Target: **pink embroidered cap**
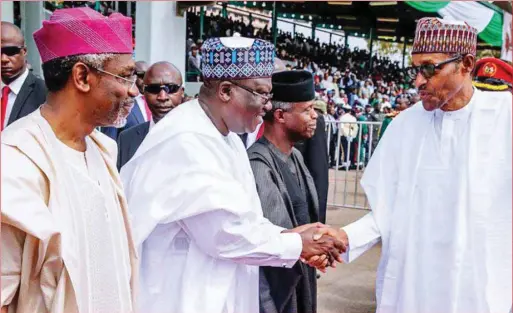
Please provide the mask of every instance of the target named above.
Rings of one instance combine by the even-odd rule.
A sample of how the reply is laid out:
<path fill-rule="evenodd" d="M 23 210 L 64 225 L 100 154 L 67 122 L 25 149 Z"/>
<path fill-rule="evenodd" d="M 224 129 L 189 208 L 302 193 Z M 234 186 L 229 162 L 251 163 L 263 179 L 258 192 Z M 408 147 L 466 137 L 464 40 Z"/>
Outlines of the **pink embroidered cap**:
<path fill-rule="evenodd" d="M 57 10 L 52 14 L 49 21 L 43 21 L 43 27 L 33 34 L 34 39 L 39 51 L 43 63 L 58 58 L 77 55 L 90 54 L 115 53 L 122 54 L 132 54 L 132 19 L 116 13 L 106 17 L 94 10 L 86 7 Z"/>
<path fill-rule="evenodd" d="M 418 21 L 415 33 L 415 37 L 413 45 L 412 54 L 423 53 L 446 53 L 451 54 L 455 53 L 476 55 L 477 39 L 477 29 L 464 22 L 452 21 L 446 19 L 434 18 L 423 18 Z"/>

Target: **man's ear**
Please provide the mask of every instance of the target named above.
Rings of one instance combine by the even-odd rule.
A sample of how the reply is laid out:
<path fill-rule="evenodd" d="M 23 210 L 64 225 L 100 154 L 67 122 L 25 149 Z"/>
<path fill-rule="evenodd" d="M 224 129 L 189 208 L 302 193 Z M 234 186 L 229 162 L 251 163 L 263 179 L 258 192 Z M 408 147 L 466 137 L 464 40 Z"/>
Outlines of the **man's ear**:
<path fill-rule="evenodd" d="M 273 113 L 274 121 L 278 123 L 284 123 L 284 113 L 285 111 L 281 109 L 275 109 Z"/>
<path fill-rule="evenodd" d="M 470 54 L 468 54 L 464 56 L 461 63 L 462 65 L 462 69 L 464 72 L 465 73 L 472 73 L 474 69 L 476 61 L 476 57 Z"/>
<path fill-rule="evenodd" d="M 86 93 L 91 90 L 91 84 L 93 77 L 91 74 L 91 70 L 88 66 L 81 62 L 77 62 L 72 68 L 70 77 L 74 86 L 81 92 Z"/>
<path fill-rule="evenodd" d="M 224 81 L 220 83 L 219 82 L 217 89 L 217 94 L 219 99 L 224 102 L 228 102 L 231 100 L 232 94 L 232 84 L 228 82 Z"/>

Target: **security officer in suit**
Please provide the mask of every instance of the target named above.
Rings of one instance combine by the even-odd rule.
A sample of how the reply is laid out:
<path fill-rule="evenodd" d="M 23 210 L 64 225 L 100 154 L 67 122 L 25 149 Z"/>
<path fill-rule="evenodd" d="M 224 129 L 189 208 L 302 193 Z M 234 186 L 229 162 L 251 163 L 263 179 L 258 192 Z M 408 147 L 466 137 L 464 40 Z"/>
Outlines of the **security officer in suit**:
<path fill-rule="evenodd" d="M 1 22 L 1 77 L 2 81 L 1 116 L 1 129 L 3 129 L 15 121 L 31 113 L 40 107 L 46 100 L 46 94 L 47 92 L 44 81 L 37 77 L 29 71 L 26 61 L 27 50 L 22 32 L 16 25 L 8 22 Z"/>
<path fill-rule="evenodd" d="M 138 125 L 124 131 L 120 135 L 118 139 L 118 158 L 117 165 L 119 169 L 131 159 L 142 142 L 152 127 L 168 113 L 173 109 L 182 103 L 184 95 L 183 81 L 182 76 L 177 67 L 170 63 L 165 61 L 158 62 L 149 67 L 144 77 L 144 95 L 152 116 L 152 120 Z"/>

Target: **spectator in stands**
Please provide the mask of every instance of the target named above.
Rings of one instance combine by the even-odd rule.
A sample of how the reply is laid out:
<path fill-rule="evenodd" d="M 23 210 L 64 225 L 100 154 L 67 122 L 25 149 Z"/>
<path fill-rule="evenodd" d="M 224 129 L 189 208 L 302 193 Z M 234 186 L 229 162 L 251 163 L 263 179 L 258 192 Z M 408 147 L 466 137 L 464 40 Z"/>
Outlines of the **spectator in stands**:
<path fill-rule="evenodd" d="M 144 77 L 143 85 L 144 95 L 147 104 L 151 112 L 152 119 L 146 122 L 135 126 L 122 132 L 118 139 L 118 156 L 117 165 L 119 170 L 131 159 L 151 128 L 173 109 L 182 103 L 184 94 L 182 75 L 176 66 L 168 62 L 162 62 L 158 62 L 149 67 Z"/>
<path fill-rule="evenodd" d="M 343 162 L 338 162 L 344 167 L 351 167 L 351 160 L 353 160 L 354 149 L 349 149 L 349 146 L 352 142 L 357 136 L 358 132 L 358 127 L 356 118 L 354 115 L 352 107 L 349 105 L 343 105 L 343 114 L 340 119 L 340 126 L 339 131 L 341 131 L 341 143 L 342 149 L 339 150 L 339 160 L 343 160 Z M 344 154 L 344 158 L 342 158 L 342 150 Z"/>
<path fill-rule="evenodd" d="M 330 168 L 335 167 L 336 163 L 335 152 L 338 130 L 338 124 L 335 122 L 337 121 L 335 117 L 336 109 L 334 105 L 328 106 L 328 112 L 325 116 L 325 120 L 328 126 L 327 128 L 328 130 L 327 136 L 329 136 L 329 164 Z"/>
<path fill-rule="evenodd" d="M 400 98 L 399 100 L 398 98 L 398 103 L 394 109 L 388 106 L 384 107 L 384 118 L 382 124 L 380 128 L 379 137 L 379 141 L 382 138 L 387 128 L 392 121 L 400 112 L 401 111 L 405 110 L 408 106 L 408 100 L 405 98 Z"/>
<path fill-rule="evenodd" d="M 200 75 L 201 65 L 200 67 L 201 61 L 201 57 L 198 52 L 198 46 L 194 44 L 191 47 L 191 53 L 188 57 L 187 67 L 188 75 L 188 81 L 198 81 Z"/>
<path fill-rule="evenodd" d="M 1 118 L 0 129 L 3 129 L 17 120 L 31 113 L 39 108 L 46 100 L 46 88 L 43 80 L 37 77 L 28 70 L 26 59 L 27 50 L 22 32 L 17 26 L 11 23 L 1 21 L 1 80 L 2 78 Z"/>
<path fill-rule="evenodd" d="M 415 93 L 411 95 L 411 103 L 412 105 L 417 103 L 421 101 L 420 96 L 416 93 Z"/>

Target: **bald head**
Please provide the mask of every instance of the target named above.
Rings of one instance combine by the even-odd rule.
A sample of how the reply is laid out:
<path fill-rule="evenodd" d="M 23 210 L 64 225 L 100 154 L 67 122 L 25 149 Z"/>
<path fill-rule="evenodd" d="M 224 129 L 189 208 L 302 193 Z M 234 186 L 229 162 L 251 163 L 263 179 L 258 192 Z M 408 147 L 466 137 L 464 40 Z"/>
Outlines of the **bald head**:
<path fill-rule="evenodd" d="M 137 88 L 138 88 L 140 93 L 142 94 L 143 92 L 143 79 L 145 74 L 149 67 L 148 63 L 144 61 L 138 61 L 136 62 L 135 63 L 135 72 L 137 77 L 136 84 Z"/>
<path fill-rule="evenodd" d="M 135 62 L 135 67 L 136 71 L 141 71 L 146 72 L 149 67 L 149 64 L 147 62 L 143 61 L 139 61 Z"/>
<path fill-rule="evenodd" d="M 182 103 L 184 92 L 182 85 L 183 83 L 182 76 L 178 68 L 174 65 L 168 62 L 162 61 L 151 65 L 147 70 L 143 80 L 144 86 L 144 96 L 151 112 L 153 120 L 157 122 L 173 109 Z"/>
<path fill-rule="evenodd" d="M 15 45 L 21 46 L 25 46 L 25 42 L 23 34 L 20 28 L 17 26 L 9 22 L 6 22 L 2 21 L 1 24 L 1 31 L 2 47 L 4 42 L 4 41 L 9 42 Z"/>
<path fill-rule="evenodd" d="M 24 72 L 26 68 L 26 51 L 24 38 L 21 30 L 14 24 L 7 22 L 1 22 L 1 48 L 2 52 L 1 57 L 1 76 L 3 83 L 8 85 L 12 82 Z"/>
<path fill-rule="evenodd" d="M 157 83 L 165 77 L 169 79 L 173 83 L 181 86 L 183 83 L 181 74 L 179 70 L 176 66 L 169 62 L 163 61 L 154 64 L 147 68 L 146 73 L 144 77 L 144 84 L 152 84 Z"/>

